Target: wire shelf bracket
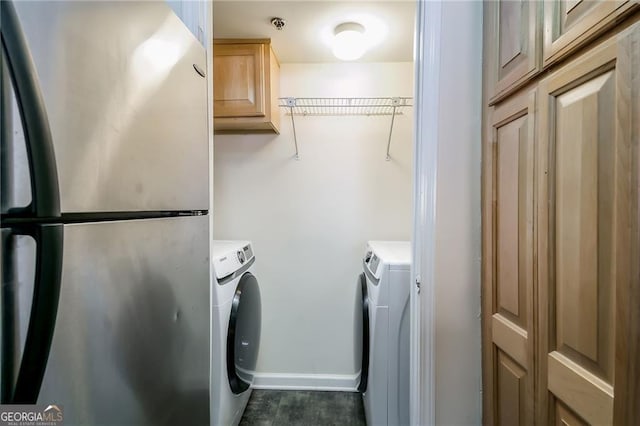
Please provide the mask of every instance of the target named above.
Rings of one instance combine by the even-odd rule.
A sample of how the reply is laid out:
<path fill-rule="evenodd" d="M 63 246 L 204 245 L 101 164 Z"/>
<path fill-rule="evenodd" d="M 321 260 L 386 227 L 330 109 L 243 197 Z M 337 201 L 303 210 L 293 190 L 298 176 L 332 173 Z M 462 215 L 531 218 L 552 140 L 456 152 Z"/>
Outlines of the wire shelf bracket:
<path fill-rule="evenodd" d="M 279 105 L 284 106 L 289 108 L 289 112 L 291 117 L 292 127 L 294 139 L 295 149 L 295 159 L 299 161 L 300 159 L 298 146 L 296 132 L 294 116 L 294 109 L 296 106 L 296 98 L 282 98 L 286 101 L 286 105 Z"/>
<path fill-rule="evenodd" d="M 306 98 L 284 97 L 279 99 L 279 106 L 288 110 L 287 114 L 291 116 L 292 125 L 295 148 L 295 160 L 300 160 L 295 124 L 295 116 L 391 116 L 391 119 L 386 152 L 386 160 L 391 161 L 390 151 L 395 117 L 403 114 L 406 107 L 412 107 L 412 98 L 406 97 L 364 98 Z"/>

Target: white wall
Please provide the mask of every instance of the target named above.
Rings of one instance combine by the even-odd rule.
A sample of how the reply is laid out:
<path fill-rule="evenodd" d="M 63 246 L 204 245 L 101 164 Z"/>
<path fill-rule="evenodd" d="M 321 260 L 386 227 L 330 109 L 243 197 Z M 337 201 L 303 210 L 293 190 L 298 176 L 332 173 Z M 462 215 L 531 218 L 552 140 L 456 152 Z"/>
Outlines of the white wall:
<path fill-rule="evenodd" d="M 411 239 L 412 151 L 412 111 L 410 107 L 405 115 L 396 117 L 391 148 L 392 161 L 384 161 L 391 117 L 295 117 L 301 160 L 296 162 L 290 118 L 282 112 L 281 135 L 215 135 L 213 235 L 218 239 L 250 239 L 254 244 L 257 271 L 262 293 L 263 323 L 258 369 L 263 375 L 257 378 L 265 385 L 286 383 L 282 374 L 292 374 L 297 385 L 318 386 L 348 385 L 348 381 L 327 375 L 352 375 L 355 371 L 353 356 L 353 324 L 356 282 L 366 241 L 372 239 Z M 332 97 L 413 96 L 413 63 L 333 63 L 329 64 L 281 64 L 281 96 L 308 97 Z"/>
<path fill-rule="evenodd" d="M 422 294 L 433 294 L 433 301 L 422 300 L 423 306 L 432 306 L 433 312 L 422 311 L 423 329 L 422 341 L 432 340 L 435 357 L 432 371 L 429 366 L 429 354 L 424 354 L 423 365 L 433 380 L 434 413 L 422 413 L 423 424 L 454 425 L 481 425 L 481 338 L 480 315 L 481 215 L 480 211 L 481 189 L 481 113 L 482 3 L 478 1 L 443 1 L 441 5 L 441 32 L 436 51 L 439 56 L 439 96 L 432 101 L 437 101 L 437 175 L 435 187 L 434 259 L 426 283 L 432 288 Z M 422 57 L 428 58 L 431 45 L 425 44 Z M 423 406 L 430 406 L 429 401 L 423 401 Z M 430 397 L 426 391 L 423 397 Z M 439 11 L 437 6 L 431 10 Z"/>

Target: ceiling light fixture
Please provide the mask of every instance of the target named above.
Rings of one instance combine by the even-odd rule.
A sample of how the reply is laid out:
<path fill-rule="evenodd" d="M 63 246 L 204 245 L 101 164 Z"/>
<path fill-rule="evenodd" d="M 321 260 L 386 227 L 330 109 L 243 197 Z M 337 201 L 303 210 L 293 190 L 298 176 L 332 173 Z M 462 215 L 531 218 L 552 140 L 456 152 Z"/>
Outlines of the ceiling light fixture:
<path fill-rule="evenodd" d="M 350 61 L 358 59 L 363 56 L 367 49 L 368 45 L 365 36 L 365 29 L 363 25 L 353 22 L 346 23 L 343 23 L 335 27 L 334 34 L 334 38 L 332 44 L 332 52 L 339 60 Z"/>

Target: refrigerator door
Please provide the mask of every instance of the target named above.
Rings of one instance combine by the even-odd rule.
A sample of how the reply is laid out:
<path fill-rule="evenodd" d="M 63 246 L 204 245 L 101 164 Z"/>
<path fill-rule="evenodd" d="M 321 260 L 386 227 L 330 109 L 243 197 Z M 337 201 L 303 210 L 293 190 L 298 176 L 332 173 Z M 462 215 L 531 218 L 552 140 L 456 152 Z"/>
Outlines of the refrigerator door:
<path fill-rule="evenodd" d="M 42 404 L 63 404 L 66 424 L 119 425 L 148 425 L 209 424 L 209 290 L 208 215 L 174 218 L 92 223 L 65 225 L 61 292 L 53 344 L 38 401 Z"/>
<path fill-rule="evenodd" d="M 1 94 L 0 115 L 0 158 L 1 180 L 0 201 L 3 219 L 10 218 L 46 218 L 58 217 L 60 213 L 58 178 L 52 139 L 42 94 L 37 78 L 34 64 L 12 2 L 0 2 L 0 28 L 2 43 L 2 57 L 0 68 L 0 90 Z"/>
<path fill-rule="evenodd" d="M 4 404 L 34 404 L 37 398 L 47 361 L 54 330 L 60 285 L 63 243 L 63 227 L 58 224 L 41 224 L 36 221 L 20 221 L 25 218 L 47 218 L 53 221 L 59 214 L 59 200 L 53 146 L 46 113 L 30 56 L 12 2 L 0 2 L 0 28 L 2 43 L 0 67 L 0 121 L 1 217 L 0 273 L 2 280 L 0 291 L 0 373 L 1 379 L 0 402 Z"/>
<path fill-rule="evenodd" d="M 164 2 L 64 2 L 16 2 L 15 7 L 36 68 L 50 124 L 59 179 L 61 213 L 189 211 L 208 209 L 208 157 L 206 81 L 202 72 L 205 68 L 205 50 Z"/>

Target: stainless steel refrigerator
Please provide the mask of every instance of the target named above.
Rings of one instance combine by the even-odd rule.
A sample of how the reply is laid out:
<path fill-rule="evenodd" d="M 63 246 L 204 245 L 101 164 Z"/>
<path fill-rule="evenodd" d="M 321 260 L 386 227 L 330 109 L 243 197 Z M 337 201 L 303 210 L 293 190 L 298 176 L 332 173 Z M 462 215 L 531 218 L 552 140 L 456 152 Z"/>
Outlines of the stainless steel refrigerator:
<path fill-rule="evenodd" d="M 63 405 L 65 424 L 209 424 L 209 223 L 208 151 L 204 49 L 164 2 L 1 2 L 0 22 L 2 36 L 1 175 L 2 282 L 1 293 L 1 403 L 31 403 Z"/>

